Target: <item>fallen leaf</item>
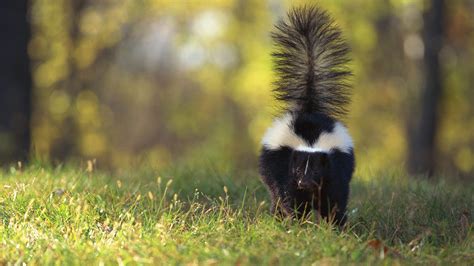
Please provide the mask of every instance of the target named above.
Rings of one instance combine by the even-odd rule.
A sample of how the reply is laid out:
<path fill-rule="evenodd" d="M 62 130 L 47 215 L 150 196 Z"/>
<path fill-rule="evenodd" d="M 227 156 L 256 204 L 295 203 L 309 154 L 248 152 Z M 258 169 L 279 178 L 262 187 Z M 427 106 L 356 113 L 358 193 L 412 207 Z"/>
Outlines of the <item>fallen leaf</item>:
<path fill-rule="evenodd" d="M 389 251 L 388 247 L 385 246 L 381 241 L 377 239 L 372 239 L 374 240 L 371 240 L 366 244 L 370 247 L 378 251 L 380 251 L 382 248 L 385 254 L 386 253 Z"/>
<path fill-rule="evenodd" d="M 382 241 L 377 239 L 373 239 L 373 240 L 368 241 L 367 246 L 375 250 L 375 251 L 380 253 L 380 258 L 382 259 L 387 255 L 398 258 L 402 258 L 402 256 L 397 250 L 387 247 Z"/>

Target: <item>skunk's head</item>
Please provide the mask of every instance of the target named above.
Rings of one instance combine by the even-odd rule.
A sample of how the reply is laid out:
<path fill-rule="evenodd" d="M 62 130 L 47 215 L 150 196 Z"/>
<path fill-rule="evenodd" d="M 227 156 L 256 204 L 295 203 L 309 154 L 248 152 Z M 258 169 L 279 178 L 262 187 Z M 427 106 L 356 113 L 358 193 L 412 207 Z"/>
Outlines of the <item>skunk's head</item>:
<path fill-rule="evenodd" d="M 314 152 L 296 151 L 296 150 L 292 152 L 289 166 L 290 176 L 295 183 L 296 181 L 297 188 L 301 190 L 312 191 L 317 191 L 319 186 L 321 186 L 324 179 L 327 179 L 329 172 L 329 160 L 328 153 L 322 152 Z"/>

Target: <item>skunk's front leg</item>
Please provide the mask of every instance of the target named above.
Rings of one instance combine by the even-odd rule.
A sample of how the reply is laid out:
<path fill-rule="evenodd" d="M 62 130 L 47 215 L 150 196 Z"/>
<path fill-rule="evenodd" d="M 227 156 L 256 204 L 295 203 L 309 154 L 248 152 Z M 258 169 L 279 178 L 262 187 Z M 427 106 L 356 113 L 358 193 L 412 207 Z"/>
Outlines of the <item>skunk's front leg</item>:
<path fill-rule="evenodd" d="M 323 210 L 329 218 L 333 218 L 335 224 L 342 226 L 346 223 L 346 211 L 349 195 L 349 186 L 355 167 L 355 161 L 353 151 L 346 152 L 342 152 L 338 150 L 334 150 L 330 156 L 330 162 L 331 166 L 330 171 L 330 176 L 327 189 L 327 198 L 328 200 L 327 209 Z"/>
<path fill-rule="evenodd" d="M 295 216 L 295 212 L 291 204 L 291 198 L 288 192 L 281 188 L 275 191 L 271 191 L 272 202 L 271 207 L 271 213 L 274 214 L 285 217 L 293 217 Z"/>
<path fill-rule="evenodd" d="M 284 147 L 277 149 L 269 149 L 263 146 L 260 156 L 260 168 L 259 168 L 262 180 L 270 193 L 272 202 L 271 211 L 273 213 L 278 213 L 285 216 L 292 216 L 294 211 L 292 211 L 290 190 L 288 190 L 289 174 L 289 160 L 291 153 L 291 149 Z"/>

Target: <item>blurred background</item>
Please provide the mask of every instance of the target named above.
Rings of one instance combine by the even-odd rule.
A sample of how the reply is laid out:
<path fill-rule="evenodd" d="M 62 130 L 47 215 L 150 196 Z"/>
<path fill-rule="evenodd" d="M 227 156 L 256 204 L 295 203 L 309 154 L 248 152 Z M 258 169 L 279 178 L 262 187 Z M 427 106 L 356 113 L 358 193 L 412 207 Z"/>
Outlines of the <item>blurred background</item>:
<path fill-rule="evenodd" d="M 0 45 L 0 161 L 5 164 L 28 159 L 56 162 L 96 159 L 99 167 L 117 169 L 143 163 L 159 167 L 188 163 L 209 164 L 217 168 L 256 169 L 260 138 L 279 109 L 270 94 L 274 77 L 271 58 L 272 44 L 269 34 L 273 25 L 289 8 L 314 1 L 254 0 L 177 1 L 167 0 L 12 0 L 0 3 L 0 26 L 3 37 Z M 446 174 L 474 180 L 474 89 L 474 1 L 463 0 L 356 0 L 348 1 L 318 0 L 318 5 L 329 11 L 340 26 L 352 48 L 354 96 L 346 122 L 355 140 L 358 168 L 376 172 L 400 168 L 417 174 Z"/>

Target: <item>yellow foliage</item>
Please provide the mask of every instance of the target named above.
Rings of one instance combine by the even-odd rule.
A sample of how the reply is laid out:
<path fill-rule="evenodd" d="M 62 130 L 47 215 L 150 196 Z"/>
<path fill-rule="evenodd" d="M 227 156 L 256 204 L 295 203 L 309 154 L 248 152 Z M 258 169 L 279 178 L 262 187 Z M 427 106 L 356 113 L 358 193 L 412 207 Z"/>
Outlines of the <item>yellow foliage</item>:
<path fill-rule="evenodd" d="M 68 136 L 63 132 L 74 132 L 72 149 L 80 156 L 96 157 L 113 166 L 120 167 L 138 159 L 162 166 L 178 161 L 210 160 L 223 168 L 236 164 L 256 161 L 261 136 L 279 109 L 271 94 L 274 78 L 270 54 L 273 48 L 269 34 L 273 24 L 290 6 L 310 4 L 315 1 L 266 1 L 248 0 L 178 1 L 158 0 L 90 1 L 80 10 L 73 10 L 73 0 L 32 0 L 31 13 L 33 33 L 28 49 L 33 65 L 34 94 L 36 98 L 32 135 L 36 152 L 47 158 Z M 372 172 L 404 164 L 407 151 L 406 119 L 414 112 L 408 109 L 420 87 L 419 61 L 403 56 L 403 40 L 418 33 L 425 0 L 343 1 L 322 0 L 317 3 L 332 13 L 353 49 L 351 67 L 354 73 L 354 95 L 350 114 L 346 121 L 355 140 L 359 168 Z M 441 129 L 437 141 L 440 150 L 450 157 L 454 166 L 465 173 L 474 171 L 473 158 L 474 123 L 469 91 L 471 49 L 462 58 L 456 49 L 448 46 L 440 56 L 446 66 L 445 85 L 450 90 L 444 97 Z M 457 30 L 474 26 L 457 18 Z"/>

